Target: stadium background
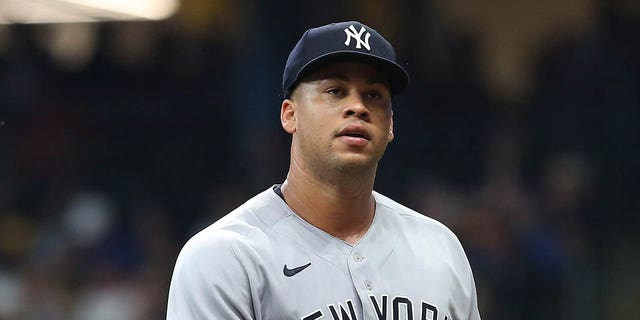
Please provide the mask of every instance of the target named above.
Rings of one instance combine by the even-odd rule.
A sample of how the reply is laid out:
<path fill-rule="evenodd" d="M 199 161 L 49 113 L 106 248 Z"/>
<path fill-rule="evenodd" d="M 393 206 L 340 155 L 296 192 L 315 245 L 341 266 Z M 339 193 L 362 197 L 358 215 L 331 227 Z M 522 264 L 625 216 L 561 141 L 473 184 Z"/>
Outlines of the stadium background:
<path fill-rule="evenodd" d="M 395 44 L 399 59 L 411 73 L 411 87 L 394 102 L 396 138 L 380 165 L 376 189 L 443 222 L 459 234 L 474 269 L 483 319 L 627 319 L 634 316 L 640 294 L 638 217 L 640 200 L 640 3 L 632 0 L 507 1 L 417 0 L 326 1 L 186 0 L 174 16 L 164 21 L 41 25 L 0 25 L 0 319 L 163 319 L 170 276 L 177 253 L 187 238 L 254 194 L 284 179 L 288 165 L 288 138 L 278 123 L 281 74 L 288 52 L 306 28 L 340 20 L 359 20 L 377 29 Z"/>

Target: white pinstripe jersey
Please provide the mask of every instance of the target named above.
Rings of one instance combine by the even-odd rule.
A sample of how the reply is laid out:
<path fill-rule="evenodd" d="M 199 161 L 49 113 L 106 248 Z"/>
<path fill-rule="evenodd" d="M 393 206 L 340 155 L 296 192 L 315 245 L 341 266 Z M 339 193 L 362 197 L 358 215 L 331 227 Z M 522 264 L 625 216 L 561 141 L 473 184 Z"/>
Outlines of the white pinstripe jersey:
<path fill-rule="evenodd" d="M 376 206 L 373 223 L 358 244 L 352 245 L 334 237 L 310 224 L 296 215 L 270 187 L 226 216 L 200 232 L 188 241 L 178 256 L 171 282 L 166 319 L 254 319 L 258 320 L 303 319 L 398 319 L 479 320 L 475 284 L 469 264 L 459 241 L 451 231 L 439 222 L 413 211 L 374 191 Z"/>

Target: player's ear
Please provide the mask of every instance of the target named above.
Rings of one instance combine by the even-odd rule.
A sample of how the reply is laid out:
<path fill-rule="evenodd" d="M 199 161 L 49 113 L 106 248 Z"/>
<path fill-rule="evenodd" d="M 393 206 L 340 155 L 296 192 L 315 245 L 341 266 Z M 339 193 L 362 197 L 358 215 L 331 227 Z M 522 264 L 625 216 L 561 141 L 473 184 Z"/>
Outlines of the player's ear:
<path fill-rule="evenodd" d="M 281 124 L 284 130 L 290 134 L 293 134 L 296 130 L 296 123 L 295 112 L 296 106 L 294 101 L 290 99 L 285 99 L 282 103 L 280 116 L 281 120 Z"/>
<path fill-rule="evenodd" d="M 387 138 L 387 141 L 388 143 L 392 141 L 394 138 L 395 137 L 393 131 L 393 111 L 391 111 L 392 113 L 390 124 L 389 130 Z"/>

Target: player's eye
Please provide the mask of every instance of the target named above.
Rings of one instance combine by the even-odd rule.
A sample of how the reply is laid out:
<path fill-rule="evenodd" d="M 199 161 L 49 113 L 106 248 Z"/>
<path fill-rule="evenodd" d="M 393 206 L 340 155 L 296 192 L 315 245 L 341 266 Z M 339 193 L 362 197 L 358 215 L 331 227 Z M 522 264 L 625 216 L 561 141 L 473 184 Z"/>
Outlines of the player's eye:
<path fill-rule="evenodd" d="M 338 96 L 342 94 L 343 91 L 341 89 L 337 88 L 330 88 L 326 90 L 327 93 L 334 96 Z"/>
<path fill-rule="evenodd" d="M 366 96 L 371 99 L 380 100 L 382 97 L 381 93 L 375 90 L 374 90 L 367 92 Z"/>

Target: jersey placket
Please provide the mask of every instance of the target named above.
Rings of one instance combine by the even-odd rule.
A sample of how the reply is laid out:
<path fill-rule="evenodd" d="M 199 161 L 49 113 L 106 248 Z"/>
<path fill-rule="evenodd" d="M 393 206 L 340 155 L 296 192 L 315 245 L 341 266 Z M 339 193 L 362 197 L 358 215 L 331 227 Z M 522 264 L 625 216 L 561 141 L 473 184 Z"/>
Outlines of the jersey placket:
<path fill-rule="evenodd" d="M 397 241 L 397 234 L 389 224 L 391 221 L 383 222 L 386 218 L 385 208 L 379 206 L 376 211 L 376 216 L 374 222 L 366 236 L 355 246 L 352 249 L 348 256 L 347 263 L 352 281 L 361 302 L 364 319 L 377 319 L 376 310 L 380 311 L 387 307 L 383 303 L 387 301 L 383 297 L 387 291 L 384 287 L 384 282 L 379 272 L 380 268 L 392 251 Z"/>

